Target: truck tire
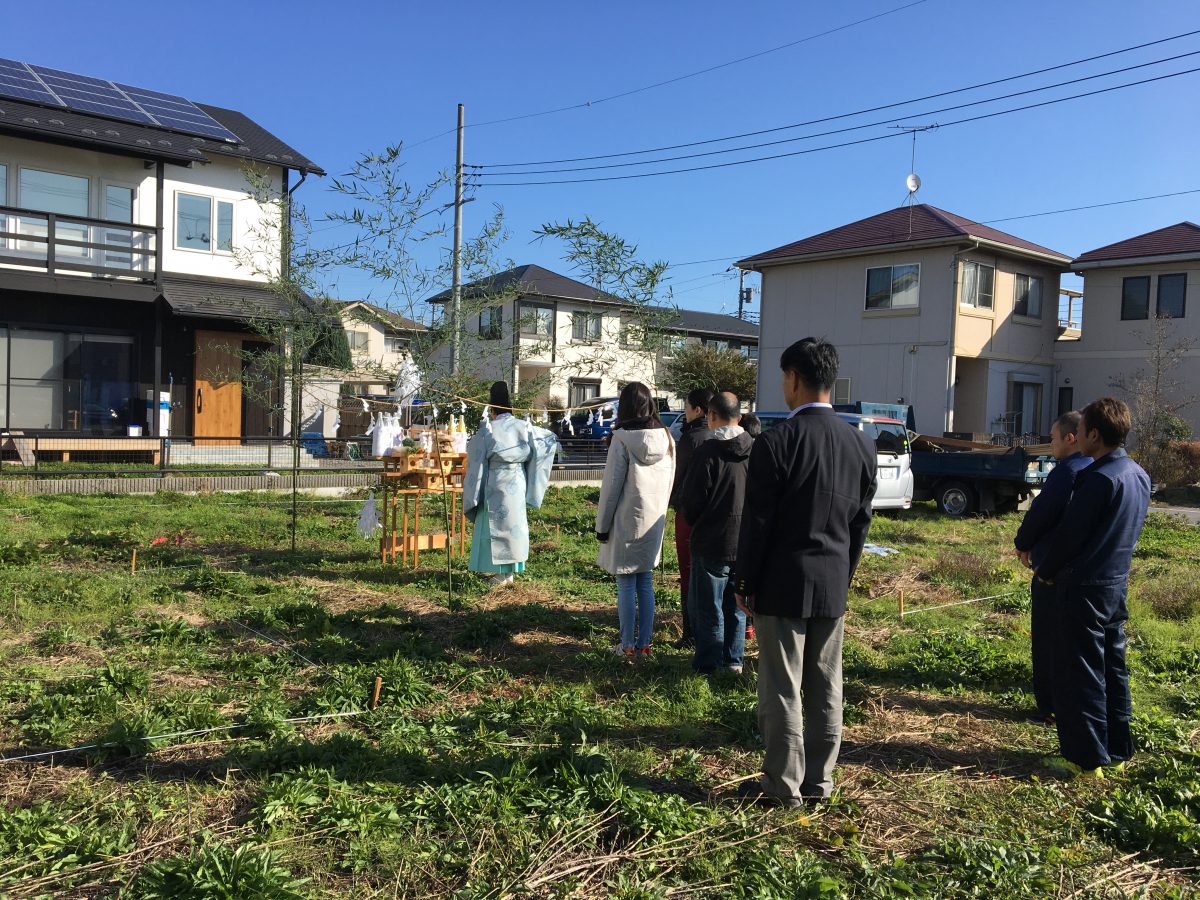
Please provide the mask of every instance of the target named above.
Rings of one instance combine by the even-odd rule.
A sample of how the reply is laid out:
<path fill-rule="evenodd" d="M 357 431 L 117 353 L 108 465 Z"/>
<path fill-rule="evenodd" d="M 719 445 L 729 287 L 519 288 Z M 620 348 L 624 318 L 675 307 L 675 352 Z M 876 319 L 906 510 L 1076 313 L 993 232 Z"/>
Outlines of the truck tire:
<path fill-rule="evenodd" d="M 962 517 L 975 511 L 976 507 L 975 495 L 969 485 L 960 481 L 950 481 L 940 484 L 937 493 L 937 501 L 939 509 L 948 516 L 955 517 Z"/>

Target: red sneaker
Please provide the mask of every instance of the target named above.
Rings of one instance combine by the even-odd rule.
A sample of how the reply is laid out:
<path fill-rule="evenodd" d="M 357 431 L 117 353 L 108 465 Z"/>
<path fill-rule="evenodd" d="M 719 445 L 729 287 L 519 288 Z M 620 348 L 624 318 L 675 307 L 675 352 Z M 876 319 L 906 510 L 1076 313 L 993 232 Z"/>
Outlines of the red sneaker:
<path fill-rule="evenodd" d="M 752 623 L 747 625 L 745 639 L 747 642 L 755 640 L 755 629 Z"/>
<path fill-rule="evenodd" d="M 642 647 L 644 648 L 639 648 L 637 652 L 640 656 L 648 658 L 651 657 L 651 647 Z"/>

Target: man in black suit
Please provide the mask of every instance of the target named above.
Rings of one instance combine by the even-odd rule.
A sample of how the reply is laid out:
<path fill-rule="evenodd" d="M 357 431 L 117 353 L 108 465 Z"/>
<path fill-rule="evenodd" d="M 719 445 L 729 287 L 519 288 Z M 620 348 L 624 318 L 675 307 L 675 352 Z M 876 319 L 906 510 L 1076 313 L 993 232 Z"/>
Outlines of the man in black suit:
<path fill-rule="evenodd" d="M 675 540 L 679 563 L 682 625 L 682 637 L 671 645 L 678 649 L 694 647 L 693 625 L 689 598 L 691 574 L 691 526 L 681 512 L 683 488 L 691 463 L 693 452 L 713 435 L 707 420 L 709 402 L 713 396 L 713 391 L 703 388 L 695 388 L 687 396 L 685 402 L 685 421 L 676 448 L 676 461 L 674 478 L 669 506 L 676 510 L 675 521 Z"/>
<path fill-rule="evenodd" d="M 756 621 L 758 646 L 758 719 L 766 750 L 761 781 L 743 786 L 738 793 L 761 802 L 792 807 L 829 797 L 842 731 L 842 642 L 849 587 L 869 529 L 876 476 L 876 450 L 870 438 L 838 417 L 829 402 L 839 365 L 837 350 L 827 341 L 810 337 L 793 344 L 782 354 L 783 394 L 793 413 L 789 419 L 761 435 L 751 453 L 736 566 L 738 604 Z"/>

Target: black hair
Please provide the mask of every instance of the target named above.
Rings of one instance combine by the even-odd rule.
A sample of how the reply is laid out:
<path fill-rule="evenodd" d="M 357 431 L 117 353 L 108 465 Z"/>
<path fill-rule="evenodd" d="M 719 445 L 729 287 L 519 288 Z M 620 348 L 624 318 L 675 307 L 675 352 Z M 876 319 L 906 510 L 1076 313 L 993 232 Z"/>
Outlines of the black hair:
<path fill-rule="evenodd" d="M 496 413 L 512 413 L 512 403 L 508 386 L 506 382 L 502 381 L 496 381 L 491 386 L 489 392 L 489 406 Z"/>
<path fill-rule="evenodd" d="M 741 416 L 740 423 L 745 432 L 753 438 L 758 437 L 762 432 L 762 427 L 759 419 L 754 413 L 748 413 Z"/>
<path fill-rule="evenodd" d="M 694 408 L 698 408 L 707 413 L 709 404 L 714 395 L 713 391 L 706 388 L 694 388 L 687 394 L 686 401 L 688 405 Z"/>
<path fill-rule="evenodd" d="M 713 396 L 709 403 L 709 412 L 724 421 L 737 421 L 740 411 L 740 404 L 735 395 L 720 393 Z"/>
<path fill-rule="evenodd" d="M 1132 426 L 1130 409 L 1124 401 L 1109 396 L 1092 402 L 1082 410 L 1082 423 L 1085 431 L 1097 430 L 1106 447 L 1123 446 Z"/>
<path fill-rule="evenodd" d="M 663 427 L 658 414 L 657 406 L 648 387 L 640 382 L 631 382 L 622 389 L 619 397 L 616 420 L 613 428 L 622 428 L 636 421 L 649 421 L 650 425 L 657 424 Z"/>
<path fill-rule="evenodd" d="M 1065 436 L 1070 435 L 1078 435 L 1082 420 L 1082 413 L 1072 410 L 1062 414 L 1057 418 L 1053 424 L 1058 426 L 1061 435 Z"/>
<path fill-rule="evenodd" d="M 835 347 L 829 342 L 821 338 L 807 337 L 788 347 L 781 356 L 780 366 L 783 371 L 795 374 L 804 386 L 816 390 L 828 391 L 833 389 L 839 367 L 839 358 Z"/>

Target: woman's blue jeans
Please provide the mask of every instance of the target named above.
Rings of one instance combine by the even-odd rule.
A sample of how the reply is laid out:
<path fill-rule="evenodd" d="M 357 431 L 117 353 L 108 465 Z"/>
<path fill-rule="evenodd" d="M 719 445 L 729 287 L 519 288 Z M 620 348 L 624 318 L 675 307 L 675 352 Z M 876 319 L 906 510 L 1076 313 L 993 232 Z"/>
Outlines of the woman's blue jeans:
<path fill-rule="evenodd" d="M 653 571 L 647 571 L 630 574 L 617 574 L 618 602 L 618 609 L 620 628 L 620 643 L 623 648 L 635 647 L 639 649 L 649 647 L 653 630 L 655 603 L 653 588 Z"/>

